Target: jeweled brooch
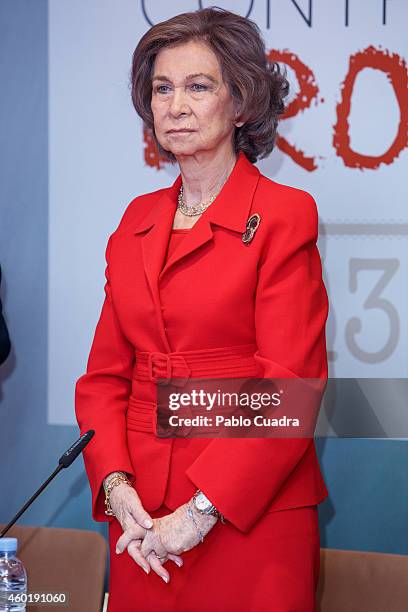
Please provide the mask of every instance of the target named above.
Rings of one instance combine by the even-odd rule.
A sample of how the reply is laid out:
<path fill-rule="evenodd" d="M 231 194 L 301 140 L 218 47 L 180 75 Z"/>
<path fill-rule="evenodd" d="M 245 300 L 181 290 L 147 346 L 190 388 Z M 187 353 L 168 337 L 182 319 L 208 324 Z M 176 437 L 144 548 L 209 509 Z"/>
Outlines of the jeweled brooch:
<path fill-rule="evenodd" d="M 242 240 L 246 245 L 252 240 L 256 231 L 259 226 L 261 218 L 258 213 L 254 213 L 254 214 L 250 216 L 247 222 L 245 231 L 242 235 Z"/>

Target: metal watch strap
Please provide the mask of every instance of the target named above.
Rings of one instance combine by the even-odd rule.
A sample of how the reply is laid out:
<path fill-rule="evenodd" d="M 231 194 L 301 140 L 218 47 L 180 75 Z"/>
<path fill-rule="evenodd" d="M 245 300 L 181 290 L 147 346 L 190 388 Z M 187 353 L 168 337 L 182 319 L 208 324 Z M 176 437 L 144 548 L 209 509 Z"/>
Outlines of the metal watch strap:
<path fill-rule="evenodd" d="M 203 492 L 199 489 L 198 488 L 192 498 L 194 506 L 199 513 L 206 515 L 211 515 L 221 520 L 222 523 L 225 524 L 225 520 L 224 517 L 211 502 Z M 211 505 L 209 508 L 204 511 L 197 507 L 195 503 L 195 498 L 201 493 L 208 500 Z"/>

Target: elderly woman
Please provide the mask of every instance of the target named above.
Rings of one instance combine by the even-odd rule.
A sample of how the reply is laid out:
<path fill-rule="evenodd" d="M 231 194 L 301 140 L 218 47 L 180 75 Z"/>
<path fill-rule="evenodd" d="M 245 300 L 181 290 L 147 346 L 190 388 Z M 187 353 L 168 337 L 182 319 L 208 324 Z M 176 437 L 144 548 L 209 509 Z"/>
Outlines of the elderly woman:
<path fill-rule="evenodd" d="M 313 612 L 319 573 L 320 546 L 317 506 L 327 495 L 312 436 L 295 438 L 162 437 L 157 432 L 158 386 L 182 378 L 328 378 L 325 333 L 328 303 L 317 245 L 318 215 L 314 199 L 308 192 L 273 181 L 262 174 L 253 163 L 271 153 L 289 84 L 277 65 L 268 62 L 259 29 L 252 21 L 227 11 L 213 8 L 178 15 L 151 28 L 138 43 L 132 59 L 132 100 L 146 127 L 151 129 L 159 154 L 179 165 L 180 173 L 172 186 L 133 198 L 107 244 L 105 298 L 84 375 L 76 383 L 76 415 L 82 433 L 92 427 L 97 433 L 83 455 L 92 493 L 92 517 L 97 521 L 109 521 L 110 565 L 109 612 L 208 611 L 261 612 Z"/>

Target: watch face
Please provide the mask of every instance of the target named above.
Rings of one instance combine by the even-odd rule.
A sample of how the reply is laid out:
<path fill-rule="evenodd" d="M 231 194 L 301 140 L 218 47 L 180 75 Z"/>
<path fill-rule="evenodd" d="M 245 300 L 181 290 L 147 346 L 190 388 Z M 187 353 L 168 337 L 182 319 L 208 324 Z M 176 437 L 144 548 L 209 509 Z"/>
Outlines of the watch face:
<path fill-rule="evenodd" d="M 208 499 L 207 499 L 203 493 L 199 493 L 195 499 L 195 503 L 197 508 L 200 510 L 204 510 L 211 506 L 211 504 Z"/>

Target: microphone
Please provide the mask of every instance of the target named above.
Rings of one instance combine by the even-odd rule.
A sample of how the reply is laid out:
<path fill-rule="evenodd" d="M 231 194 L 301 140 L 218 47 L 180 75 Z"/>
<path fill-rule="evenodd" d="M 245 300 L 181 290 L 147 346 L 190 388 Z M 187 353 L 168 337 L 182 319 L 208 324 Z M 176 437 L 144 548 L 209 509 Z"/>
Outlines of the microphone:
<path fill-rule="evenodd" d="M 6 526 L 2 530 L 0 533 L 0 538 L 3 537 L 12 526 L 20 517 L 53 479 L 62 469 L 69 467 L 83 450 L 95 434 L 95 430 L 88 430 L 59 458 L 58 466 L 50 476 L 40 487 L 30 499 L 26 503 Z"/>
<path fill-rule="evenodd" d="M 70 466 L 73 462 L 84 449 L 89 442 L 95 434 L 95 430 L 89 430 L 81 436 L 59 459 L 59 466 L 61 466 L 58 470 L 62 468 L 66 468 Z"/>

